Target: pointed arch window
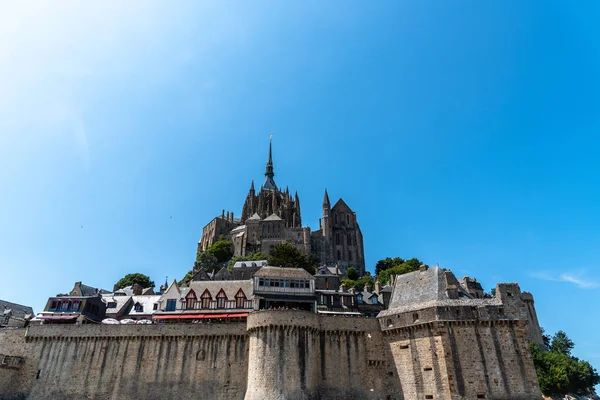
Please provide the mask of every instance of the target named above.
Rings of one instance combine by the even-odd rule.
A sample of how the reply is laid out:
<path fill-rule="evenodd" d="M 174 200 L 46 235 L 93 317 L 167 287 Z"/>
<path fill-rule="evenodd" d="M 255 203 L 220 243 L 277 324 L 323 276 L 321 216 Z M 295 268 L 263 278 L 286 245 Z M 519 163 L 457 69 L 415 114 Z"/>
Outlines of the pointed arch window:
<path fill-rule="evenodd" d="M 235 297 L 236 304 L 236 308 L 244 308 L 244 304 L 246 300 L 246 296 L 242 289 L 240 288 L 236 294 Z"/>
<path fill-rule="evenodd" d="M 208 289 L 206 289 L 201 296 L 201 308 L 206 308 L 206 309 L 210 308 L 210 304 L 212 300 L 212 297 Z"/>
<path fill-rule="evenodd" d="M 221 289 L 217 295 L 217 308 L 221 309 L 226 308 L 227 298 L 227 297 L 223 289 Z"/>
<path fill-rule="evenodd" d="M 191 309 L 195 308 L 195 304 L 197 300 L 196 294 L 195 293 L 193 289 L 189 291 L 189 292 L 186 296 L 186 309 Z"/>
<path fill-rule="evenodd" d="M 340 250 L 337 250 L 337 260 L 341 260 L 341 254 Z"/>

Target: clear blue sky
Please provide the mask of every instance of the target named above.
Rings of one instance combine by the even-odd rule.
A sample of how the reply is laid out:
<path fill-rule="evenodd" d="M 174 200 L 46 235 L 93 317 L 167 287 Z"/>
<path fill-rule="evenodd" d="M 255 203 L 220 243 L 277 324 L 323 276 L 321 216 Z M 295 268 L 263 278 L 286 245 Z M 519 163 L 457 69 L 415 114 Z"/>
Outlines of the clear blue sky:
<path fill-rule="evenodd" d="M 600 134 L 600 7 L 598 2 L 494 1 L 290 2 L 112 2 L 21 2 L 0 5 L 0 298 L 30 305 L 39 313 L 48 297 L 71 289 L 75 281 L 109 289 L 124 274 L 137 271 L 148 274 L 158 283 L 183 276 L 192 264 L 203 225 L 225 208 L 239 214 L 251 180 L 263 181 L 269 134 L 273 134 L 276 182 L 300 193 L 303 222 L 317 229 L 324 188 L 335 202 L 340 196 L 356 211 L 363 232 L 368 269 L 384 256 L 414 257 L 479 279 L 487 290 L 498 281 L 515 282 L 534 294 L 541 324 L 551 333 L 564 328 L 577 344 L 575 353 L 600 367 L 600 270 Z"/>

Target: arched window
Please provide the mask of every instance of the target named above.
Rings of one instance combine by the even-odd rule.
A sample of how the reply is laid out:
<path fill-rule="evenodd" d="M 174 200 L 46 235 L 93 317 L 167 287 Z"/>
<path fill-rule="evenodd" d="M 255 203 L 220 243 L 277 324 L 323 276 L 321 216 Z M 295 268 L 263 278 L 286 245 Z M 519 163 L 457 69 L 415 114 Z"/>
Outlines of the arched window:
<path fill-rule="evenodd" d="M 352 237 L 350 233 L 348 233 L 347 236 L 347 243 L 348 245 L 352 245 Z"/>
<path fill-rule="evenodd" d="M 222 288 L 219 293 L 217 295 L 217 308 L 221 309 L 226 308 L 227 297 Z"/>
<path fill-rule="evenodd" d="M 336 233 L 335 237 L 336 243 L 336 245 L 340 245 L 341 244 L 340 241 L 341 243 L 340 238 L 340 234 L 338 233 Z"/>
<path fill-rule="evenodd" d="M 240 288 L 238 292 L 237 292 L 235 296 L 236 304 L 236 308 L 244 308 L 244 303 L 246 299 L 246 297 L 242 289 Z"/>
<path fill-rule="evenodd" d="M 337 213 L 334 213 L 334 223 L 337 224 L 338 222 Z"/>
<path fill-rule="evenodd" d="M 340 250 L 337 250 L 337 260 L 341 260 L 341 254 Z"/>
<path fill-rule="evenodd" d="M 350 223 L 350 215 L 348 214 L 346 214 L 346 221 L 349 226 Z"/>
<path fill-rule="evenodd" d="M 210 308 L 210 303 L 212 299 L 212 297 L 208 289 L 204 291 L 201 297 L 201 308 Z"/>
<path fill-rule="evenodd" d="M 351 261 L 352 261 L 352 254 L 350 250 L 348 252 L 348 260 Z"/>
<path fill-rule="evenodd" d="M 189 291 L 189 292 L 186 296 L 186 309 L 191 309 L 195 308 L 195 304 L 197 299 L 196 295 L 193 289 Z"/>

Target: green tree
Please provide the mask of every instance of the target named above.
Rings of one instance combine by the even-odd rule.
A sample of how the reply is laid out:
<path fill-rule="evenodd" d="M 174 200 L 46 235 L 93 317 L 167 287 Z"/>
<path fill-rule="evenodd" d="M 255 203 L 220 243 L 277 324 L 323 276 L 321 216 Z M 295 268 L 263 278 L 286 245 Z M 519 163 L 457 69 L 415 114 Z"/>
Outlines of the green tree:
<path fill-rule="evenodd" d="M 568 337 L 564 331 L 560 330 L 552 337 L 550 347 L 549 345 L 549 350 L 570 356 L 571 355 L 571 351 L 574 347 L 573 341 Z"/>
<path fill-rule="evenodd" d="M 223 263 L 228 261 L 232 258 L 233 254 L 232 247 L 232 241 L 220 239 L 210 246 L 209 245 L 208 249 L 216 258 L 219 263 Z"/>
<path fill-rule="evenodd" d="M 563 396 L 567 394 L 574 394 L 582 396 L 591 395 L 595 394 L 594 386 L 600 383 L 600 376 L 594 368 L 587 361 L 581 360 L 570 355 L 571 351 L 574 347 L 573 343 L 563 331 L 560 331 L 552 337 L 548 350 L 540 349 L 538 345 L 534 343 L 529 344 L 532 357 L 536 370 L 541 391 L 548 396 Z"/>
<path fill-rule="evenodd" d="M 134 285 L 132 284 L 137 283 L 143 287 L 143 288 L 154 287 L 155 283 L 151 280 L 149 276 L 139 273 L 131 273 L 126 275 L 118 281 L 116 285 L 117 285 L 119 289 L 129 286 Z"/>
<path fill-rule="evenodd" d="M 218 268 L 219 264 L 217 257 L 209 250 L 205 251 L 198 251 L 194 265 L 194 270 L 197 270 L 203 268 L 208 272 L 214 272 Z"/>
<path fill-rule="evenodd" d="M 347 276 L 349 280 L 357 280 L 359 279 L 359 275 L 355 268 L 351 267 L 347 269 Z"/>
<path fill-rule="evenodd" d="M 394 266 L 381 272 L 378 276 L 381 285 L 385 285 L 389 282 L 392 275 L 400 275 L 418 270 L 422 263 L 418 259 L 414 258 L 398 265 L 394 265 Z"/>
<path fill-rule="evenodd" d="M 318 259 L 306 254 L 301 250 L 292 244 L 287 242 L 283 242 L 275 245 L 271 248 L 268 260 L 268 264 L 273 266 L 294 267 L 302 268 L 312 274 L 315 274 L 315 268 L 318 264 Z"/>
<path fill-rule="evenodd" d="M 368 285 L 372 290 L 374 287 L 374 282 L 373 278 L 369 275 L 365 274 L 366 275 L 356 280 L 354 280 L 346 278 L 341 280 L 341 283 L 345 284 L 347 289 L 348 290 L 352 288 L 354 288 L 359 291 L 361 291 L 364 289 L 365 285 Z"/>

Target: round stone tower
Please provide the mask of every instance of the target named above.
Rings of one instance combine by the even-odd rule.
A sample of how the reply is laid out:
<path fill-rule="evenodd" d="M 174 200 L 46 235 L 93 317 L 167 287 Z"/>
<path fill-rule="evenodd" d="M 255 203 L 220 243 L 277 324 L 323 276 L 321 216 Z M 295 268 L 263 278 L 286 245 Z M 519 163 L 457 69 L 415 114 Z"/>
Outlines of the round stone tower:
<path fill-rule="evenodd" d="M 248 316 L 247 326 L 249 337 L 248 380 L 245 400 L 261 400 L 265 399 L 282 400 L 309 400 L 318 399 L 320 372 L 319 320 L 316 314 L 304 311 L 264 311 L 252 313 Z"/>

